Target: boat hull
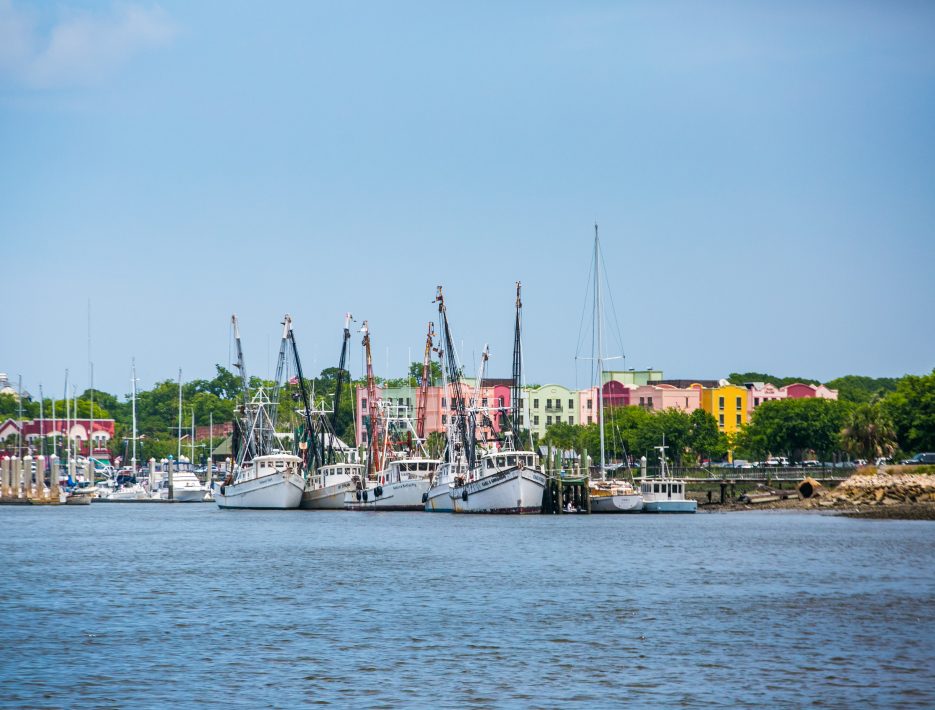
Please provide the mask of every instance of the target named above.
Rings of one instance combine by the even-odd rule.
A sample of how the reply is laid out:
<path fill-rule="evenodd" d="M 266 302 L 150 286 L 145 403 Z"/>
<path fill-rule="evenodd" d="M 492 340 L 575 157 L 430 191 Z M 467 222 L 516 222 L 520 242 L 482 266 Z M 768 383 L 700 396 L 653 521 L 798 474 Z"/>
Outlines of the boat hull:
<path fill-rule="evenodd" d="M 454 512 L 454 506 L 451 494 L 452 486 L 448 483 L 438 485 L 434 486 L 429 489 L 424 506 L 425 512 L 442 512 L 449 513 Z"/>
<path fill-rule="evenodd" d="M 693 500 L 665 500 L 661 501 L 644 501 L 642 509 L 643 513 L 695 513 L 697 509 L 697 502 Z"/>
<path fill-rule="evenodd" d="M 351 490 L 346 494 L 344 507 L 348 510 L 409 511 L 424 511 L 423 494 L 428 491 L 429 483 L 428 479 L 410 479 L 391 483 L 387 483 L 377 486 L 369 487 L 364 491 Z M 361 499 L 357 499 L 357 493 L 361 493 Z M 376 496 L 378 486 L 381 494 Z M 367 494 L 365 501 L 363 493 Z"/>
<path fill-rule="evenodd" d="M 301 503 L 305 482 L 304 477 L 297 473 L 286 472 L 282 474 L 278 472 L 245 481 L 216 487 L 214 493 L 214 498 L 219 507 L 225 509 L 297 509 Z"/>
<path fill-rule="evenodd" d="M 642 496 L 637 493 L 631 494 L 622 494 L 598 496 L 591 495 L 590 500 L 590 508 L 592 513 L 621 513 L 640 512 L 643 507 L 643 501 Z"/>
<path fill-rule="evenodd" d="M 532 469 L 514 468 L 500 471 L 452 488 L 449 494 L 455 513 L 522 514 L 540 514 L 542 502 L 546 479 L 543 474 Z"/>
<path fill-rule="evenodd" d="M 306 509 L 343 510 L 345 506 L 345 498 L 347 493 L 353 489 L 353 485 L 349 477 L 347 481 L 330 485 L 317 489 L 303 491 L 300 507 Z"/>

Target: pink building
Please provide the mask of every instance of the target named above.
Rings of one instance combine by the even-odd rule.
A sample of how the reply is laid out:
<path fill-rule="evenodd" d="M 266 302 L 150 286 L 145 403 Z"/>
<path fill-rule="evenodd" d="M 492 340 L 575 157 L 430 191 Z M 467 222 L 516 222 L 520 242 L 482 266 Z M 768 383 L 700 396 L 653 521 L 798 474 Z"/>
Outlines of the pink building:
<path fill-rule="evenodd" d="M 701 387 L 695 387 L 681 388 L 668 384 L 632 386 L 629 392 L 629 401 L 631 405 L 638 406 L 651 411 L 670 409 L 676 409 L 688 413 L 700 408 Z"/>
<path fill-rule="evenodd" d="M 748 414 L 752 414 L 753 411 L 764 402 L 784 399 L 788 396 L 784 390 L 775 386 L 771 383 L 758 382 L 744 383 L 748 391 L 747 403 L 748 407 Z"/>
<path fill-rule="evenodd" d="M 830 389 L 823 385 L 814 385 L 799 383 L 794 383 L 780 388 L 788 398 L 818 398 L 838 400 L 838 391 Z"/>
<path fill-rule="evenodd" d="M 511 402 L 510 387 L 500 384 L 481 387 L 480 392 L 480 401 L 475 405 L 486 410 L 486 420 L 478 419 L 479 437 L 494 437 L 502 428 L 502 418 L 509 417 Z M 428 387 L 426 395 L 425 437 L 434 432 L 444 432 L 456 410 L 452 385 L 448 385 L 447 393 L 441 386 Z M 376 387 L 378 406 L 391 415 L 405 417 L 412 421 L 414 429 L 417 412 L 418 387 L 402 387 L 390 388 Z M 357 446 L 365 446 L 367 438 L 366 418 L 369 411 L 367 387 L 358 386 L 356 390 L 355 433 Z M 461 393 L 467 407 L 475 406 L 474 400 L 475 388 L 462 383 Z"/>
<path fill-rule="evenodd" d="M 108 445 L 115 433 L 115 421 L 111 419 L 94 420 L 93 427 L 90 419 L 65 420 L 61 419 L 30 420 L 18 421 L 8 419 L 0 425 L 0 441 L 8 441 L 21 434 L 23 443 L 35 449 L 39 448 L 39 439 L 43 437 L 48 439 L 63 440 L 67 436 L 76 442 L 79 455 L 86 456 L 90 454 L 95 458 L 110 460 Z M 93 451 L 89 448 L 88 439 L 92 438 Z"/>

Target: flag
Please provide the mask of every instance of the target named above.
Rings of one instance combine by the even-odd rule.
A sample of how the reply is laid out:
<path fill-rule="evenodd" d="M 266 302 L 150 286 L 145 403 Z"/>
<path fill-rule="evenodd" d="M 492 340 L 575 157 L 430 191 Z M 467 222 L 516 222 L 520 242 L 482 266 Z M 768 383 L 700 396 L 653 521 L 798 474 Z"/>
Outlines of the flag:
<path fill-rule="evenodd" d="M 293 385 L 297 385 L 298 383 L 298 376 L 294 376 L 288 380 L 288 384 Z"/>

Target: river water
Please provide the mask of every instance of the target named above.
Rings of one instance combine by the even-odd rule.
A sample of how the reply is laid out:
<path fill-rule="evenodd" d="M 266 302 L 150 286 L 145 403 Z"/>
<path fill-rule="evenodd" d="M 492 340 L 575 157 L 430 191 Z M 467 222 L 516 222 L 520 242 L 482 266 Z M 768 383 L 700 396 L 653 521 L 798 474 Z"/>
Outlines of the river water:
<path fill-rule="evenodd" d="M 935 523 L 920 521 L 867 521 L 804 513 L 756 512 L 735 514 L 499 517 L 388 513 L 219 511 L 213 504 L 170 505 L 96 504 L 86 507 L 0 507 L 0 705 L 64 707 L 194 705 L 288 707 L 312 702 L 345 706 L 665 706 L 935 706 Z"/>

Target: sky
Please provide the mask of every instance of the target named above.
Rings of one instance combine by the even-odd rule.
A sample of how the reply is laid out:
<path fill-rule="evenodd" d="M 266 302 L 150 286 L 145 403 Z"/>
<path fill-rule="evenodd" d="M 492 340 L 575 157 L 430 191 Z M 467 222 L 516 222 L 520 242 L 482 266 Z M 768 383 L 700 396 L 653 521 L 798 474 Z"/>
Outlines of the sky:
<path fill-rule="evenodd" d="M 485 342 L 491 346 L 490 376 L 510 376 L 515 280 L 523 282 L 526 381 L 587 387 L 590 352 L 588 290 L 595 221 L 599 224 L 609 294 L 607 354 L 626 354 L 615 366 L 662 369 L 669 377 L 714 378 L 749 370 L 827 380 L 845 374 L 885 376 L 930 372 L 935 364 L 935 278 L 935 5 L 924 2 L 356 2 L 36 2 L 0 0 L 0 245 L 4 267 L 0 368 L 33 392 L 62 393 L 66 367 L 80 392 L 88 384 L 91 359 L 97 388 L 125 394 L 134 356 L 141 388 L 166 379 L 208 377 L 231 360 L 230 315 L 239 316 L 248 372 L 264 376 L 274 368 L 282 315 L 290 312 L 306 372 L 337 365 L 345 311 L 370 324 L 376 375 L 401 376 L 409 359 L 420 359 L 436 286 L 443 284 L 451 326 L 467 371 L 473 371 Z M 350 364 L 355 377 L 361 372 L 360 335 L 355 332 Z"/>

